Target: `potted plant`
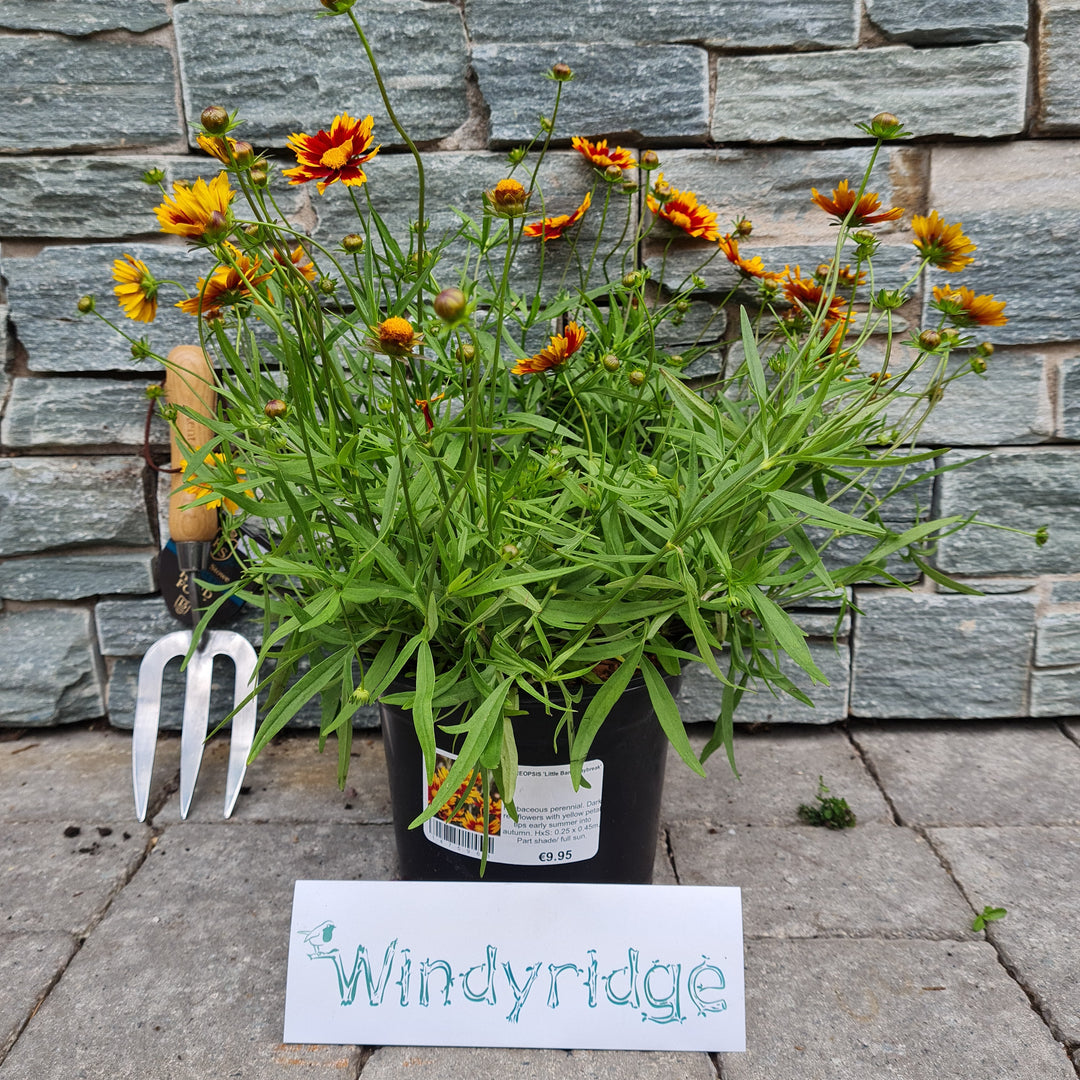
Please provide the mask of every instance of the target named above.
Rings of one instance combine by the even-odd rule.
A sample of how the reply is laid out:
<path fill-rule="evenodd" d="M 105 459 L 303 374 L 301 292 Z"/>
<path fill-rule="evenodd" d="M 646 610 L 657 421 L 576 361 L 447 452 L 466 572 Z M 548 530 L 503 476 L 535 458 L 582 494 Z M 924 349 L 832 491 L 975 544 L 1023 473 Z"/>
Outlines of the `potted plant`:
<path fill-rule="evenodd" d="M 914 447 L 919 427 L 946 384 L 950 352 L 972 346 L 969 328 L 1003 323 L 1003 302 L 948 287 L 934 288 L 937 325 L 897 340 L 892 320 L 926 266 L 962 270 L 975 245 L 935 214 L 912 219 L 919 268 L 899 290 L 874 289 L 875 225 L 902 217 L 866 186 L 880 145 L 909 133 L 887 113 L 859 126 L 874 142 L 864 176 L 811 196 L 835 227 L 835 257 L 811 275 L 748 255 L 749 221 L 722 230 L 713 212 L 661 171 L 659 157 L 574 137 L 571 145 L 593 165 L 590 181 L 561 213 L 550 213 L 541 177 L 572 71 L 553 66 L 551 115 L 530 145 L 511 152 L 506 172 L 445 236 L 428 235 L 422 156 L 397 120 L 351 0 L 322 0 L 330 14 L 351 18 L 374 71 L 388 115 L 417 164 L 420 198 L 409 235 L 394 235 L 370 200 L 381 167 L 373 121 L 340 114 L 321 132 L 291 135 L 290 183 L 344 188 L 356 208 L 357 228 L 332 246 L 314 243 L 280 214 L 268 190 L 270 163 L 232 134 L 241 121 L 218 106 L 203 111 L 198 141 L 220 166 L 216 176 L 163 191 L 160 226 L 206 252 L 207 271 L 179 302 L 218 369 L 219 410 L 209 445 L 191 448 L 189 482 L 229 509 L 224 532 L 257 520 L 263 544 L 243 546 L 244 578 L 229 589 L 266 612 L 260 667 L 265 703 L 255 754 L 314 696 L 322 700 L 321 739 L 337 738 L 340 782 L 345 784 L 354 712 L 368 701 L 381 703 L 403 868 L 407 876 L 581 877 L 588 880 L 649 880 L 667 742 L 695 772 L 718 747 L 732 757 L 733 716 L 744 692 L 763 688 L 809 700 L 784 671 L 787 663 L 824 682 L 788 609 L 825 596 L 845 610 L 852 582 L 895 580 L 886 561 L 899 554 L 940 580 L 924 555 L 957 517 L 890 528 L 881 509 L 934 454 Z M 740 282 L 715 308 L 740 299 L 727 374 L 694 380 L 687 367 L 711 345 L 664 350 L 663 328 L 683 318 L 704 280 L 667 272 L 673 242 L 732 263 Z M 690 746 L 674 700 L 682 664 L 702 660 L 721 686 L 715 733 L 699 757 Z M 125 315 L 149 322 L 164 286 L 142 262 L 127 256 L 113 268 Z M 643 240 L 658 241 L 665 255 L 650 274 L 637 260 Z M 832 559 L 834 540 L 853 537 L 863 544 Z M 987 347 L 972 353 L 969 370 L 985 372 Z M 640 183 L 648 213 L 634 212 Z"/>

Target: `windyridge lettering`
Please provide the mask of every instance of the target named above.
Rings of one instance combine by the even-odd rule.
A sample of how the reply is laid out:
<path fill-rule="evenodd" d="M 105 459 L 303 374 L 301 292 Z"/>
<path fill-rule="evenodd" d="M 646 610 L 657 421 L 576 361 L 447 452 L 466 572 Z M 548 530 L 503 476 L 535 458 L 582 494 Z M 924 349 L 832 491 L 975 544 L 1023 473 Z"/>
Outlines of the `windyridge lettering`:
<path fill-rule="evenodd" d="M 346 971 L 340 948 L 330 945 L 336 925 L 328 920 L 310 931 L 300 931 L 308 948 L 308 960 L 327 962 L 336 975 L 341 1006 L 352 1006 L 359 997 L 371 1007 L 423 1008 L 469 1004 L 507 1010 L 504 1020 L 517 1025 L 525 1009 L 629 1008 L 640 1012 L 642 1023 L 683 1024 L 689 1012 L 703 1018 L 727 1011 L 725 972 L 705 955 L 690 967 L 683 961 L 652 960 L 646 967 L 637 948 L 630 946 L 617 957 L 626 963 L 608 968 L 609 958 L 602 963 L 596 949 L 587 949 L 579 964 L 567 959 L 549 960 L 538 957 L 525 964 L 520 956 L 500 959 L 498 946 L 487 944 L 485 960 L 455 973 L 453 963 L 430 955 L 420 959 L 396 937 L 387 944 L 381 955 L 362 943 L 357 945 L 350 970 Z M 387 994 L 392 985 L 397 992 Z"/>

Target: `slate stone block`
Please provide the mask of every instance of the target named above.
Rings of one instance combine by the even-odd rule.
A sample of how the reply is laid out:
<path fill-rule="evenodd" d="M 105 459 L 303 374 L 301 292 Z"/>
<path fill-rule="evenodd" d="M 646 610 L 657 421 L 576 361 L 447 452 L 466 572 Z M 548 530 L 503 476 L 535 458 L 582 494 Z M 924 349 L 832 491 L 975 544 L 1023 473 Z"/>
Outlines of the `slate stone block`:
<path fill-rule="evenodd" d="M 0 562 L 0 596 L 15 600 L 79 599 L 108 594 L 145 594 L 155 591 L 153 568 L 154 555 L 150 551 L 94 555 L 32 556 Z"/>
<path fill-rule="evenodd" d="M 871 23 L 891 40 L 916 45 L 973 44 L 1025 38 L 1028 24 L 1028 8 L 1024 0 L 1000 0 L 964 7 L 946 3 L 941 0 L 867 0 L 866 9 Z"/>
<path fill-rule="evenodd" d="M 138 33 L 169 24 L 169 16 L 166 0 L 51 0 L 47 4 L 36 0 L 6 0 L 0 9 L 0 29 L 47 31 L 75 37 L 111 30 L 126 30 Z"/>
<path fill-rule="evenodd" d="M 558 62 L 568 63 L 577 76 L 562 97 L 557 122 L 557 137 L 629 134 L 639 139 L 702 142 L 708 137 L 709 62 L 704 48 L 682 45 L 655 45 L 644 48 L 626 45 L 480 44 L 473 48 L 472 63 L 485 101 L 490 108 L 490 139 L 495 143 L 529 142 L 537 133 L 539 115 L 550 115 L 555 96 L 543 74 Z"/>
<path fill-rule="evenodd" d="M 948 362 L 945 372 L 946 379 L 961 371 L 962 377 L 949 385 L 917 432 L 919 446 L 980 446 L 1041 443 L 1055 434 L 1046 357 L 1038 354 L 998 352 L 991 357 L 986 375 L 977 375 L 970 371 L 970 353 L 958 353 Z M 937 370 L 937 360 L 930 358 L 906 380 L 905 385 L 887 413 L 891 421 L 910 425 L 925 413 L 927 401 L 921 397 Z M 894 348 L 895 361 L 889 366 L 893 378 L 897 378 L 915 358 L 913 350 Z"/>
<path fill-rule="evenodd" d="M 163 357 L 175 344 L 199 340 L 197 322 L 160 297 L 157 320 L 148 325 L 124 319 L 113 295 L 112 263 L 126 253 L 145 262 L 155 276 L 194 284 L 211 266 L 204 254 L 169 245 L 135 243 L 47 247 L 34 256 L 6 259 L 4 265 L 13 322 L 27 354 L 29 370 L 36 373 L 129 372 L 159 374 L 161 369 L 152 361 L 133 361 L 129 342 L 97 318 L 81 316 L 76 311 L 77 300 L 84 294 L 93 294 L 102 310 L 126 324 L 125 329 L 135 337 L 145 337 Z"/>
<path fill-rule="evenodd" d="M 465 17 L 472 39 L 476 44 L 566 42 L 655 44 L 694 41 L 712 46 L 748 48 L 771 47 L 800 48 L 856 45 L 859 27 L 853 7 L 842 0 L 820 0 L 797 7 L 784 0 L 764 0 L 758 4 L 739 0 L 682 0 L 678 5 L 656 5 L 648 0 L 594 0 L 586 5 L 563 5 L 554 19 L 551 11 L 526 0 L 466 0 Z"/>
<path fill-rule="evenodd" d="M 1060 368 L 1057 400 L 1058 404 L 1058 415 L 1056 429 L 1056 434 L 1063 439 L 1080 440 L 1080 356 L 1063 361 Z"/>
<path fill-rule="evenodd" d="M 1070 664 L 1080 664 L 1080 613 L 1071 612 L 1051 613 L 1043 615 L 1037 620 L 1036 631 L 1035 664 L 1045 667 Z"/>
<path fill-rule="evenodd" d="M 0 1054 L 5 1054 L 79 946 L 74 936 L 58 932 L 46 933 L 35 932 L 19 934 L 9 933 L 0 934 Z"/>
<path fill-rule="evenodd" d="M 964 719 L 1026 715 L 1028 667 L 1033 647 L 1036 599 L 1028 593 L 976 597 L 953 594 L 903 593 L 898 591 L 858 589 L 855 600 L 862 613 L 856 619 L 854 637 L 851 712 L 860 717 L 893 718 L 950 717 Z"/>
<path fill-rule="evenodd" d="M 58 378 L 52 379 L 16 378 L 0 429 L 0 440 L 6 447 L 23 450 L 54 446 L 75 447 L 122 445 L 142 447 L 149 402 L 144 391 L 151 383 Z M 151 427 L 151 446 L 168 446 L 168 426 L 155 414 Z"/>
<path fill-rule="evenodd" d="M 940 146 L 932 149 L 929 205 L 951 223 L 962 222 L 966 234 L 978 247 L 974 262 L 958 275 L 932 272 L 931 284 L 965 285 L 977 294 L 992 294 L 1007 301 L 1007 325 L 979 329 L 978 338 L 1007 345 L 1080 339 L 1080 310 L 1068 299 L 1080 292 L 1080 264 L 1075 257 L 1075 237 L 1080 229 L 1080 192 L 1074 180 L 1080 167 L 1080 142 L 1073 140 L 1029 140 L 995 145 Z"/>
<path fill-rule="evenodd" d="M 1067 134 L 1080 131 L 1080 93 L 1075 76 L 1080 59 L 1080 4 L 1075 0 L 1039 0 L 1036 6 L 1038 22 L 1038 111 L 1035 124 L 1041 134 Z"/>
<path fill-rule="evenodd" d="M 1050 582 L 1050 599 L 1053 604 L 1080 603 L 1080 580 L 1060 580 Z"/>
<path fill-rule="evenodd" d="M 174 16 L 187 116 L 197 116 L 206 105 L 220 103 L 237 112 L 244 123 L 240 136 L 257 145 L 281 147 L 290 133 L 328 130 L 335 114 L 346 112 L 353 117 L 375 116 L 375 141 L 387 147 L 401 143 L 384 110 L 362 48 L 348 19 L 316 18 L 319 7 L 297 0 L 255 0 L 240 7 L 226 0 L 203 0 L 176 6 Z M 470 116 L 466 96 L 467 46 L 460 12 L 454 5 L 413 0 L 374 0 L 363 5 L 361 17 L 398 117 L 414 141 L 427 141 L 450 136 Z"/>
<path fill-rule="evenodd" d="M 0 725 L 38 726 L 92 719 L 104 715 L 104 687 L 99 660 L 94 652 L 91 613 L 85 609 L 49 608 L 0 613 Z"/>
<path fill-rule="evenodd" d="M 1030 715 L 1037 717 L 1075 717 L 1078 711 L 1077 704 L 1080 699 L 1080 664 L 1056 668 L 1033 670 L 1031 677 L 1031 694 Z"/>
<path fill-rule="evenodd" d="M 161 168 L 165 173 L 165 188 L 171 192 L 173 180 L 213 177 L 221 169 L 218 163 L 200 150 L 188 157 L 165 155 L 126 156 L 0 157 L 0 219 L 5 237 L 84 239 L 113 239 L 120 236 L 158 233 L 159 225 L 153 210 L 162 201 L 159 187 L 146 184 L 142 177 L 149 168 Z M 301 191 L 282 178 L 277 170 L 271 170 L 270 190 L 283 213 L 294 214 L 304 200 Z"/>
<path fill-rule="evenodd" d="M 0 556 L 34 552 L 72 545 L 115 544 L 129 547 L 153 544 L 143 488 L 144 463 L 137 457 L 104 456 L 93 458 L 69 457 L 33 457 L 0 459 Z"/>
<path fill-rule="evenodd" d="M 942 516 L 977 513 L 979 519 L 1030 532 L 1043 525 L 1049 526 L 1049 540 L 1039 548 L 1032 537 L 974 525 L 941 540 L 936 563 L 948 573 L 976 575 L 1003 574 L 1073 573 L 1080 564 L 1080 456 L 1070 447 L 1044 447 L 1021 450 L 996 449 L 959 469 L 944 473 L 938 480 Z M 944 455 L 945 465 L 972 458 L 971 452 L 957 451 Z"/>
<path fill-rule="evenodd" d="M 175 97 L 175 64 L 171 51 L 158 43 L 99 40 L 74 41 L 42 36 L 0 36 L 0 99 L 6 102 L 4 127 L 0 139 L 0 151 L 11 152 L 88 150 L 161 145 L 177 139 L 183 133 Z"/>
<path fill-rule="evenodd" d="M 987 137 L 1018 134 L 1024 130 L 1028 71 L 1028 47 L 1018 42 L 922 50 L 894 46 L 856 51 L 746 56 L 724 55 L 716 58 L 718 94 L 710 134 L 715 141 L 800 142 L 858 137 L 853 125 L 885 110 L 895 113 L 916 136 L 937 135 Z"/>

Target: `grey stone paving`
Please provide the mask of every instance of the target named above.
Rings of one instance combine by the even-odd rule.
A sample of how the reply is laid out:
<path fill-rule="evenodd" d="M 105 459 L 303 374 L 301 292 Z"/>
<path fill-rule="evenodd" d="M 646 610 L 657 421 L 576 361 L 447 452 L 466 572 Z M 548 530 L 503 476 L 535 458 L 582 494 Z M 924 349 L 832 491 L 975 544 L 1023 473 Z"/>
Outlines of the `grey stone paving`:
<path fill-rule="evenodd" d="M 357 732 L 346 790 L 337 789 L 334 747 L 319 755 L 314 733 L 283 737 L 251 765 L 234 816 L 221 820 L 227 738 L 209 744 L 189 821 L 180 821 L 176 794 L 178 738 L 161 734 L 148 826 L 132 821 L 129 736 L 94 724 L 11 732 L 0 746 L 0 1080 L 219 1080 L 224 1077 L 392 1080 L 517 1076 L 535 1080 L 778 1080 L 961 1080 L 997 1076 L 1018 1080 L 1075 1080 L 1080 1049 L 1080 939 L 1076 932 L 1080 847 L 1076 786 L 1080 725 L 1072 718 L 1060 723 L 916 722 L 784 728 L 737 732 L 738 781 L 720 753 L 702 782 L 670 755 L 655 875 L 657 883 L 738 885 L 743 889 L 747 982 L 747 1053 L 728 1054 L 286 1045 L 280 1043 L 292 885 L 297 878 L 392 879 L 397 875 L 381 741 L 377 733 Z M 800 823 L 796 808 L 816 795 L 819 777 L 858 812 L 856 829 L 836 833 Z M 1007 917 L 974 934 L 970 920 L 985 905 L 1007 907 Z M 699 750 L 707 735 L 698 727 L 690 735 Z"/>

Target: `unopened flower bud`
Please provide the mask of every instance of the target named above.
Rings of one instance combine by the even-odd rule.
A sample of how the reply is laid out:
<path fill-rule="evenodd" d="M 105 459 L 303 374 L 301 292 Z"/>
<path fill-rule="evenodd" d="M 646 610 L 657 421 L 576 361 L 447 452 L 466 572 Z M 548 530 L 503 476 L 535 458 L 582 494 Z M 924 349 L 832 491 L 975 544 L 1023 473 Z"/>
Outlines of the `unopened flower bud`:
<path fill-rule="evenodd" d="M 321 5 L 333 14 L 337 15 L 346 13 L 354 4 L 356 0 L 320 0 Z"/>
<path fill-rule="evenodd" d="M 564 82 L 569 81 L 573 78 L 573 73 L 571 68 L 564 62 L 560 62 L 553 65 L 550 71 L 550 77 L 556 81 Z"/>
<path fill-rule="evenodd" d="M 874 244 L 878 241 L 875 234 L 866 230 L 860 230 L 852 233 L 852 238 L 856 243 L 864 245 Z"/>
<path fill-rule="evenodd" d="M 453 324 L 459 321 L 465 313 L 467 305 L 467 298 L 465 294 L 460 288 L 452 287 L 443 290 L 435 297 L 433 305 L 436 313 L 443 321 Z"/>
<path fill-rule="evenodd" d="M 959 344 L 961 340 L 961 335 L 959 331 L 950 327 L 941 330 L 940 335 L 942 342 L 950 346 L 955 346 Z"/>
<path fill-rule="evenodd" d="M 206 132 L 213 135 L 220 135 L 227 130 L 230 118 L 226 109 L 219 105 L 212 105 L 203 109 L 200 117 L 201 123 Z"/>
<path fill-rule="evenodd" d="M 1036 531 L 1034 539 L 1037 546 L 1044 546 L 1048 541 L 1048 526 L 1041 526 Z"/>
<path fill-rule="evenodd" d="M 366 705 L 370 701 L 371 697 L 370 691 L 363 687 L 358 687 L 351 693 L 351 702 L 359 706 Z"/>
<path fill-rule="evenodd" d="M 513 166 L 520 164 L 525 159 L 527 152 L 526 147 L 515 147 L 508 152 L 507 158 L 509 163 Z"/>
<path fill-rule="evenodd" d="M 984 374 L 987 370 L 987 364 L 984 357 L 977 353 L 970 358 L 969 363 L 972 371 L 978 374 Z"/>
<path fill-rule="evenodd" d="M 215 241 L 223 239 L 229 234 L 229 223 L 226 215 L 219 210 L 213 210 L 209 216 L 204 231 L 204 239 Z"/>
<path fill-rule="evenodd" d="M 746 238 L 752 234 L 753 226 L 751 221 L 745 217 L 741 217 L 734 222 L 733 235 L 738 238 Z"/>
<path fill-rule="evenodd" d="M 657 168 L 660 164 L 659 156 L 652 149 L 648 149 L 639 154 L 639 168 L 649 171 Z"/>
<path fill-rule="evenodd" d="M 506 543 L 500 547 L 500 556 L 503 560 L 508 561 L 518 558 L 520 554 L 520 548 L 515 543 Z"/>
<path fill-rule="evenodd" d="M 243 141 L 237 141 L 232 148 L 236 164 L 239 168 L 250 168 L 255 160 L 255 154 L 254 147 L 249 142 Z"/>
<path fill-rule="evenodd" d="M 461 344 L 458 351 L 458 356 L 462 363 L 471 363 L 475 358 L 476 353 L 475 348 L 472 344 L 467 342 Z"/>
<path fill-rule="evenodd" d="M 264 406 L 263 412 L 269 419 L 274 420 L 282 418 L 287 414 L 288 408 L 286 402 L 281 399 L 275 398 L 267 401 Z"/>
<path fill-rule="evenodd" d="M 622 284 L 625 288 L 630 289 L 635 288 L 641 285 L 643 280 L 643 276 L 640 271 L 634 271 L 626 273 L 622 280 Z"/>
<path fill-rule="evenodd" d="M 603 367 L 609 372 L 615 372 L 621 367 L 621 361 L 615 354 L 609 353 L 603 356 L 601 362 Z"/>
<path fill-rule="evenodd" d="M 887 290 L 883 289 L 878 292 L 874 298 L 876 304 L 880 307 L 887 310 L 895 310 L 902 306 L 908 299 L 906 295 L 900 290 Z"/>
<path fill-rule="evenodd" d="M 163 397 L 165 393 L 164 386 L 160 384 L 149 385 L 145 388 L 144 395 L 147 399 L 152 401 L 157 400 Z"/>
<path fill-rule="evenodd" d="M 691 305 L 689 301 L 685 299 L 681 299 L 675 302 L 674 307 L 676 311 L 681 314 L 686 314 L 690 309 Z"/>
<path fill-rule="evenodd" d="M 637 369 L 629 372 L 627 377 L 630 384 L 636 388 L 642 386 L 646 380 L 645 372 Z"/>
<path fill-rule="evenodd" d="M 363 250 L 365 243 L 365 239 L 362 235 L 355 233 L 350 233 L 342 238 L 341 245 L 346 252 L 355 254 Z"/>
<path fill-rule="evenodd" d="M 661 180 L 652 186 L 653 194 L 657 201 L 663 204 L 669 202 L 673 196 L 674 192 L 670 184 L 666 180 Z"/>
<path fill-rule="evenodd" d="M 546 133 L 550 133 L 553 129 L 553 123 L 550 117 L 542 115 L 539 118 L 539 124 L 540 130 Z"/>
<path fill-rule="evenodd" d="M 612 164 L 605 168 L 604 175 L 605 180 L 612 183 L 621 181 L 623 176 L 623 171 L 618 165 Z"/>
<path fill-rule="evenodd" d="M 164 170 L 155 167 L 147 170 L 143 173 L 141 179 L 148 185 L 155 186 L 163 183 L 165 176 Z"/>
<path fill-rule="evenodd" d="M 329 295 L 333 294 L 337 286 L 335 279 L 327 276 L 319 278 L 318 285 L 318 290 L 325 295 Z"/>
<path fill-rule="evenodd" d="M 88 314 L 94 312 L 95 308 L 95 298 L 91 295 L 83 295 L 77 302 L 77 309 L 80 314 Z"/>
<path fill-rule="evenodd" d="M 918 337 L 919 347 L 927 351 L 932 351 L 940 346 L 941 342 L 941 335 L 935 330 L 932 329 L 922 330 Z"/>
<path fill-rule="evenodd" d="M 667 363 L 671 366 L 678 368 L 684 367 L 686 362 L 683 354 L 672 354 L 667 357 Z"/>
<path fill-rule="evenodd" d="M 133 360 L 140 361 L 151 356 L 153 351 L 147 338 L 140 338 L 131 343 L 130 350 Z"/>
<path fill-rule="evenodd" d="M 702 290 L 706 287 L 706 282 L 705 278 L 698 274 L 692 274 L 690 280 L 693 287 L 698 290 Z"/>
<path fill-rule="evenodd" d="M 989 342 L 982 342 L 977 346 L 976 353 L 984 357 L 988 357 L 994 354 L 995 348 L 993 344 Z"/>
<path fill-rule="evenodd" d="M 269 182 L 269 174 L 265 162 L 256 162 L 252 167 L 249 173 L 249 177 L 252 183 L 258 187 L 263 187 Z"/>

